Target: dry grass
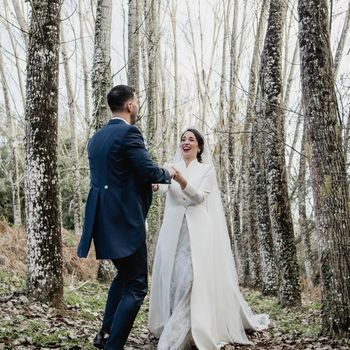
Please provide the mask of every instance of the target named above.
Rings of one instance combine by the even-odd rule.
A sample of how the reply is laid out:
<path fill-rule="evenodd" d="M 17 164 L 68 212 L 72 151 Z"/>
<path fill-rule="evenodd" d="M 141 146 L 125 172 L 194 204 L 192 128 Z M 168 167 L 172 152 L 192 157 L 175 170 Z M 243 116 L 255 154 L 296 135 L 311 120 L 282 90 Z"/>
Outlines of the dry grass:
<path fill-rule="evenodd" d="M 11 227 L 6 221 L 0 221 L 0 269 L 9 271 L 13 274 L 23 277 L 26 275 L 27 264 L 26 263 L 27 250 L 26 235 L 24 229 Z M 62 231 L 63 247 L 64 277 L 71 282 L 74 280 L 95 280 L 97 271 L 98 264 L 94 257 L 94 253 L 93 248 L 87 259 L 79 259 L 76 254 L 76 248 L 80 238 L 68 231 L 63 229 Z"/>

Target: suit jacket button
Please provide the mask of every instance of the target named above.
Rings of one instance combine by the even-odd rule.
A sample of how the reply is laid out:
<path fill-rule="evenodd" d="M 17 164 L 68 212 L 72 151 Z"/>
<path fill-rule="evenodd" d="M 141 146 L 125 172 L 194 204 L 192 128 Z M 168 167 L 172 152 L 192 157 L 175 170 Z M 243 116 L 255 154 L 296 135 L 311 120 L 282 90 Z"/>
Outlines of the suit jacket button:
<path fill-rule="evenodd" d="M 107 189 L 108 189 L 108 185 L 105 185 L 104 188 Z"/>

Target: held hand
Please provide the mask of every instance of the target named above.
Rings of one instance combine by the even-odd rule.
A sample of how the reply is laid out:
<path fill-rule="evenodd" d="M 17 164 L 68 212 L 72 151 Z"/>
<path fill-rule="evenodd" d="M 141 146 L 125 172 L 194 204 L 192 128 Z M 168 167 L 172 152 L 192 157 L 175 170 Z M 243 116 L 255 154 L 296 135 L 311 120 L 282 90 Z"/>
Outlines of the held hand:
<path fill-rule="evenodd" d="M 152 184 L 152 191 L 155 192 L 159 190 L 159 185 L 157 184 Z"/>
<path fill-rule="evenodd" d="M 165 169 L 169 171 L 171 178 L 174 178 L 175 174 L 174 168 L 173 168 L 172 164 L 170 164 L 166 163 L 163 167 Z"/>
<path fill-rule="evenodd" d="M 175 170 L 175 174 L 173 178 L 176 182 L 178 182 L 182 190 L 184 190 L 187 185 L 187 181 L 179 171 L 174 167 L 173 168 L 174 172 Z"/>

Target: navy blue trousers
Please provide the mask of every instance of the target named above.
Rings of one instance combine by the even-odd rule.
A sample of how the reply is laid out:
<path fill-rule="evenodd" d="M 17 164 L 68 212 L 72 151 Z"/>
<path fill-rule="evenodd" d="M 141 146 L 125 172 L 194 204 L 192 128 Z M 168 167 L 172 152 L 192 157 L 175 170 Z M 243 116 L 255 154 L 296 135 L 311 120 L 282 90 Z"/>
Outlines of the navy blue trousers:
<path fill-rule="evenodd" d="M 105 349 L 110 350 L 122 350 L 132 328 L 134 321 L 147 293 L 147 254 L 146 243 L 143 243 L 141 247 L 134 253 L 130 256 L 124 258 L 111 260 L 118 271 L 117 275 L 112 282 L 108 294 L 102 328 L 106 332 L 110 334 L 106 344 Z"/>

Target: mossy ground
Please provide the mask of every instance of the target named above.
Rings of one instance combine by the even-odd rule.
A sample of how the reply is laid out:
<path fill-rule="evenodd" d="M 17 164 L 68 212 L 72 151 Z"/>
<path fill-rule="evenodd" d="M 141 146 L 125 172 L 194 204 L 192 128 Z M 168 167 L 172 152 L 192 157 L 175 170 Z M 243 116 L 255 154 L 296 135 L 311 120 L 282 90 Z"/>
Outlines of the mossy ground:
<path fill-rule="evenodd" d="M 108 289 L 106 285 L 93 281 L 78 282 L 65 287 L 65 300 L 66 308 L 60 311 L 34 301 L 27 298 L 24 292 L 25 284 L 25 279 L 11 275 L 8 271 L 1 270 L 0 278 L 0 349 L 81 349 L 90 350 L 95 349 L 92 345 L 92 340 L 100 326 L 107 293 Z M 227 345 L 224 349 L 276 349 L 350 349 L 344 341 L 332 341 L 325 338 L 317 338 L 320 330 L 320 302 L 304 298 L 302 307 L 290 309 L 281 308 L 275 297 L 263 297 L 256 291 L 244 291 L 245 298 L 256 312 L 269 314 L 274 326 L 262 333 L 253 333 L 249 334 L 250 339 L 254 342 L 254 346 Z M 156 348 L 156 342 L 147 329 L 148 298 L 138 316 L 128 342 L 126 349 L 147 349 L 152 350 Z"/>
<path fill-rule="evenodd" d="M 106 285 L 93 281 L 79 282 L 75 285 L 66 286 L 64 291 L 65 309 L 59 310 L 52 308 L 48 305 L 39 303 L 28 298 L 25 293 L 25 279 L 13 276 L 8 272 L 0 270 L 0 349 L 19 349 L 79 349 L 90 350 L 95 349 L 92 345 L 92 340 L 100 327 L 108 289 Z M 128 349 L 145 348 L 137 345 L 140 341 L 144 345 L 146 340 L 153 341 L 145 326 L 147 326 L 147 304 L 146 302 L 137 319 L 128 345 Z"/>

